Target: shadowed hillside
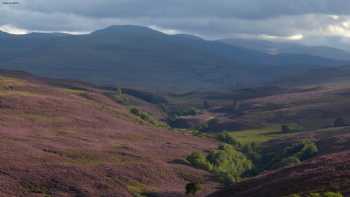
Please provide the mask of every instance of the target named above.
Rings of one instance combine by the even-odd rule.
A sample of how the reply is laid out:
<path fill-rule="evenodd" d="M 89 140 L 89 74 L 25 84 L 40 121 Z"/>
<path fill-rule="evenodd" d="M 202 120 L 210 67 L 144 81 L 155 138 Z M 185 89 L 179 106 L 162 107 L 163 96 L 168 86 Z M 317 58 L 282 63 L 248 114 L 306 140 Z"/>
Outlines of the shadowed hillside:
<path fill-rule="evenodd" d="M 85 35 L 75 35 L 34 33 L 20 36 L 1 33 L 0 38 L 0 68 L 4 69 L 21 70 L 48 77 L 71 79 L 77 79 L 101 85 L 108 85 L 158 90 L 166 90 L 170 88 L 175 91 L 199 89 L 226 89 L 236 86 L 238 81 L 240 86 L 258 85 L 284 76 L 299 73 L 314 68 L 341 65 L 345 62 L 302 54 L 289 54 L 271 55 L 256 51 L 230 45 L 215 41 L 209 41 L 186 35 L 168 35 L 145 27 L 133 26 L 113 26 Z"/>

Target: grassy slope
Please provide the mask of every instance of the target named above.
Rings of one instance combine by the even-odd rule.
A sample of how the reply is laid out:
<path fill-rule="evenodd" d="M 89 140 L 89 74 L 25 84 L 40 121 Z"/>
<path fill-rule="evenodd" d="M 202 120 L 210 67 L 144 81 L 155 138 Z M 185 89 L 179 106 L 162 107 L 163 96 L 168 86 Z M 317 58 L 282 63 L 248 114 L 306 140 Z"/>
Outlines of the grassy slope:
<path fill-rule="evenodd" d="M 242 131 L 231 132 L 230 135 L 236 139 L 242 144 L 256 143 L 260 143 L 267 142 L 273 139 L 284 136 L 284 135 L 285 134 L 280 132 L 280 127 L 278 126 L 271 126 L 273 127 L 269 127 L 257 129 L 241 130 Z"/>
<path fill-rule="evenodd" d="M 182 195 L 186 182 L 201 179 L 208 183 L 203 192 L 211 191 L 211 184 L 206 173 L 189 167 L 178 162 L 193 151 L 210 149 L 217 146 L 212 140 L 195 137 L 181 133 L 176 133 L 163 129 L 155 128 L 130 114 L 128 109 L 114 102 L 104 95 L 98 89 L 82 90 L 75 90 L 50 86 L 43 82 L 32 79 L 18 79 L 10 77 L 0 76 L 0 196 L 130 196 L 134 193 L 155 192 L 163 196 Z"/>

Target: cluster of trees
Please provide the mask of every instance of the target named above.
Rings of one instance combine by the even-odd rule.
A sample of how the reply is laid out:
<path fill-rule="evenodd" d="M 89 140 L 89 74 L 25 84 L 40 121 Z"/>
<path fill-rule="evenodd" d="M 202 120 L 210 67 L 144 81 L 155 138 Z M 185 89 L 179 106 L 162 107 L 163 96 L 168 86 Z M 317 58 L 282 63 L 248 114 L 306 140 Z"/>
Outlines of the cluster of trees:
<path fill-rule="evenodd" d="M 298 164 L 305 160 L 309 159 L 315 156 L 318 152 L 318 148 L 316 144 L 312 141 L 310 140 L 302 140 L 302 141 L 283 147 L 276 148 L 273 152 L 269 152 L 262 154 L 261 158 L 257 165 L 260 168 L 256 171 L 261 171 L 266 170 L 275 169 L 287 166 L 294 165 Z"/>
<path fill-rule="evenodd" d="M 253 143 L 242 144 L 234 137 L 227 132 L 218 135 L 218 139 L 225 144 L 217 149 L 206 154 L 199 152 L 195 152 L 187 157 L 187 161 L 197 168 L 203 169 L 214 173 L 219 176 L 224 183 L 230 183 L 239 181 L 242 178 L 256 175 L 263 171 L 296 164 L 313 157 L 318 153 L 318 147 L 312 140 L 303 140 L 292 144 L 274 148 L 269 151 L 267 151 L 257 144 Z"/>
<path fill-rule="evenodd" d="M 229 144 L 233 146 L 239 151 L 243 153 L 246 157 L 254 163 L 257 163 L 261 158 L 261 151 L 257 143 L 254 142 L 245 144 L 240 143 L 239 141 L 228 132 L 224 132 L 219 135 L 218 136 L 218 140 L 224 143 Z"/>
<path fill-rule="evenodd" d="M 179 127 L 178 124 L 178 120 L 182 118 L 180 117 L 187 116 L 194 116 L 200 113 L 200 110 L 196 108 L 192 107 L 179 107 L 174 109 L 170 109 L 167 107 L 163 107 L 163 111 L 167 113 L 168 115 L 168 124 L 176 128 Z M 186 124 L 185 129 L 187 126 Z M 180 128 L 182 127 L 181 125 Z"/>
<path fill-rule="evenodd" d="M 134 115 L 151 124 L 157 127 L 166 127 L 166 125 L 153 118 L 152 114 L 147 112 L 144 112 L 134 107 L 133 107 L 128 111 Z"/>
<path fill-rule="evenodd" d="M 227 183 L 235 182 L 239 181 L 244 174 L 253 169 L 253 164 L 244 154 L 237 150 L 234 146 L 227 144 L 221 146 L 216 150 L 211 152 L 207 155 L 199 152 L 195 152 L 187 157 L 187 161 L 191 163 L 194 167 L 206 170 L 215 173 L 220 178 L 222 182 Z"/>
<path fill-rule="evenodd" d="M 304 140 L 282 147 L 275 148 L 271 151 L 262 150 L 262 148 L 256 143 L 252 143 L 242 144 L 234 137 L 230 133 L 224 132 L 218 136 L 218 139 L 224 143 L 229 145 L 251 162 L 251 168 L 243 173 L 244 176 L 253 176 L 258 174 L 263 171 L 293 165 L 298 164 L 303 161 L 311 158 L 315 156 L 318 152 L 318 147 L 313 141 L 309 140 Z"/>
<path fill-rule="evenodd" d="M 316 155 L 318 151 L 318 149 L 317 145 L 313 142 L 309 140 L 301 140 L 303 141 L 288 146 L 284 148 L 281 154 L 276 156 L 275 160 L 279 160 L 278 164 L 277 162 L 278 167 L 283 167 L 285 166 L 297 164 L 312 157 Z"/>
<path fill-rule="evenodd" d="M 298 194 L 294 194 L 287 196 L 290 197 L 343 197 L 343 194 L 336 192 L 325 192 L 321 193 L 312 193 L 304 195 Z"/>

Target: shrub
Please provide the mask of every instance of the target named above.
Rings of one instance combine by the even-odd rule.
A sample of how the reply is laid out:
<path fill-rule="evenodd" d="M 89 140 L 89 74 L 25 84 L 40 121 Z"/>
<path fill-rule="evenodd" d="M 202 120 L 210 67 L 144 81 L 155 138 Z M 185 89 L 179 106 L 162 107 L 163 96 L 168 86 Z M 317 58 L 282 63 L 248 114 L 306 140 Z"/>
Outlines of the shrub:
<path fill-rule="evenodd" d="M 324 192 L 322 196 L 325 197 L 343 197 L 343 194 L 339 193 L 331 192 L 325 192 L 325 194 Z"/>
<path fill-rule="evenodd" d="M 153 124 L 153 120 L 150 113 L 144 112 L 141 111 L 136 108 L 132 108 L 131 107 L 130 112 L 133 114 L 137 116 L 143 120 L 149 122 Z"/>
<path fill-rule="evenodd" d="M 251 160 L 255 162 L 259 161 L 261 158 L 260 150 L 258 145 L 254 142 L 250 143 L 249 143 L 242 146 L 241 147 L 240 149 L 242 153 L 243 153 Z"/>
<path fill-rule="evenodd" d="M 189 183 L 187 184 L 185 190 L 186 188 L 186 195 L 194 195 L 201 190 L 201 185 L 198 183 Z"/>
<path fill-rule="evenodd" d="M 140 111 L 136 108 L 131 108 L 130 111 L 131 113 L 138 116 L 140 113 Z"/>
<path fill-rule="evenodd" d="M 211 152 L 205 157 L 204 153 L 195 152 L 186 158 L 194 167 L 210 171 L 214 173 L 225 183 L 229 183 L 239 181 L 242 176 L 249 171 L 253 169 L 253 163 L 242 153 L 237 150 L 234 146 L 226 144 L 222 146 L 217 150 Z"/>
<path fill-rule="evenodd" d="M 250 160 L 255 161 L 259 160 L 261 156 L 259 152 L 260 151 L 258 146 L 257 143 L 254 142 L 245 144 L 240 143 L 239 140 L 238 140 L 228 132 L 224 132 L 220 134 L 217 136 L 218 140 L 222 142 L 233 146 L 238 150 L 246 155 Z"/>
<path fill-rule="evenodd" d="M 287 196 L 290 197 L 343 197 L 343 194 L 334 192 L 326 192 L 322 193 L 311 193 L 303 195 L 299 194 L 294 194 Z"/>
<path fill-rule="evenodd" d="M 318 151 L 317 145 L 313 142 L 309 140 L 302 140 L 302 141 L 286 147 L 283 152 L 283 158 L 290 157 L 295 157 L 299 159 L 301 161 L 306 160 L 316 155 Z"/>
<path fill-rule="evenodd" d="M 192 116 L 197 115 L 200 111 L 197 109 L 193 107 L 191 107 L 187 108 L 179 109 L 173 113 L 173 115 L 178 116 Z"/>
<path fill-rule="evenodd" d="M 294 165 L 299 163 L 302 161 L 309 159 L 313 157 L 318 153 L 318 149 L 316 144 L 313 142 L 309 140 L 303 140 L 301 141 L 285 147 L 282 151 L 275 153 L 272 154 L 271 159 L 270 158 L 271 162 L 268 166 L 265 166 L 265 169 L 273 169 L 282 167 L 290 165 Z"/>
<path fill-rule="evenodd" d="M 218 136 L 218 140 L 223 142 L 229 144 L 238 148 L 241 146 L 240 142 L 228 132 L 224 132 L 219 135 Z"/>
<path fill-rule="evenodd" d="M 226 178 L 225 179 L 230 181 L 233 182 L 239 181 L 241 176 L 242 175 L 247 171 L 252 169 L 253 165 L 251 161 L 246 158 L 245 155 L 235 149 L 233 146 L 229 145 L 224 145 L 219 148 L 219 150 L 214 151 L 209 154 L 207 158 L 213 167 L 214 172 L 218 174 L 225 174 Z"/>
<path fill-rule="evenodd" d="M 212 166 L 208 161 L 206 157 L 203 153 L 199 152 L 194 152 L 185 159 L 193 166 L 197 168 L 202 169 L 209 171 L 213 170 L 212 169 Z"/>
<path fill-rule="evenodd" d="M 318 150 L 318 149 L 317 145 L 313 142 L 309 140 L 305 140 L 301 142 L 303 146 L 303 147 L 296 155 L 301 161 L 306 160 L 310 158 L 311 158 L 317 154 Z"/>
<path fill-rule="evenodd" d="M 129 109 L 130 113 L 131 113 L 145 121 L 148 122 L 157 127 L 165 127 L 167 126 L 163 123 L 153 118 L 151 113 L 145 112 L 143 112 L 138 109 L 134 107 Z"/>

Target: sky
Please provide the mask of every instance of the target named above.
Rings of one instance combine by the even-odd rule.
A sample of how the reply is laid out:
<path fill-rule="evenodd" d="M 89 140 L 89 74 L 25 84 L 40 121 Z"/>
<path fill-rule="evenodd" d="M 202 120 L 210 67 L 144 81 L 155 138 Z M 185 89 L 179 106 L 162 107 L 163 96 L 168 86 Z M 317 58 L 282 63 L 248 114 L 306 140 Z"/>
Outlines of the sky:
<path fill-rule="evenodd" d="M 143 25 L 169 34 L 184 33 L 197 35 L 208 39 L 231 38 L 259 39 L 277 41 L 285 41 L 316 45 L 327 45 L 350 50 L 350 0 L 344 0 L 0 0 L 0 30 L 12 33 L 22 34 L 34 31 L 45 32 L 63 32 L 75 34 L 86 33 L 112 25 Z"/>

